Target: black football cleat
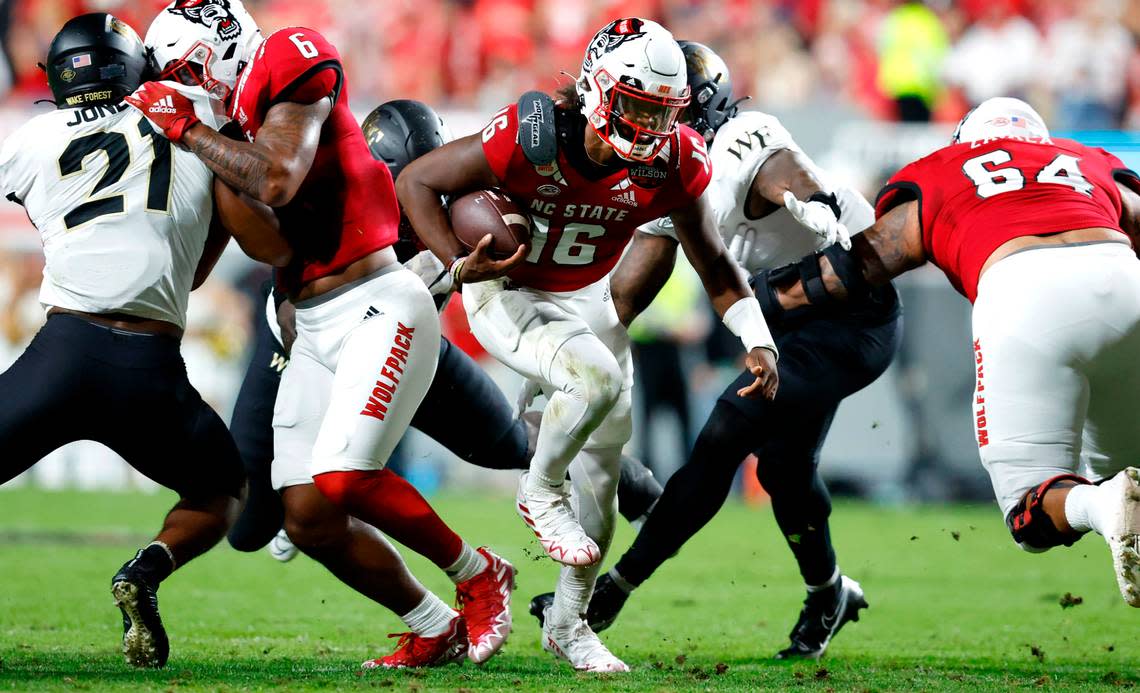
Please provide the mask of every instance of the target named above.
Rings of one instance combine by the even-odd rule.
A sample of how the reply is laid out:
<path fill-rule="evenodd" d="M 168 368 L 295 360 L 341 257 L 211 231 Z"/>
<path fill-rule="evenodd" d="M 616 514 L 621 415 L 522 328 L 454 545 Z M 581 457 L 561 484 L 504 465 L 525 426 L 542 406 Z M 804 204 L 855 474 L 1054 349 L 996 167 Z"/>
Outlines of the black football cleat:
<path fill-rule="evenodd" d="M 859 620 L 859 610 L 869 607 L 859 582 L 841 575 L 838 589 L 830 589 L 808 594 L 798 620 L 790 635 L 791 645 L 776 654 L 776 659 L 817 659 L 824 655 L 830 641 L 846 622 Z"/>
<path fill-rule="evenodd" d="M 141 668 L 160 668 L 166 665 L 169 654 L 169 641 L 159 613 L 156 590 L 132 568 L 132 561 L 122 567 L 112 580 L 111 592 L 122 614 L 123 622 L 122 650 L 128 665 Z"/>
<path fill-rule="evenodd" d="M 613 624 L 629 596 L 613 579 L 609 574 L 605 573 L 598 577 L 595 587 L 587 612 L 587 621 L 591 629 L 596 633 L 603 631 Z M 544 610 L 553 604 L 554 598 L 554 592 L 548 592 L 536 596 L 530 601 L 529 612 L 539 620 L 540 626 L 544 625 Z"/>

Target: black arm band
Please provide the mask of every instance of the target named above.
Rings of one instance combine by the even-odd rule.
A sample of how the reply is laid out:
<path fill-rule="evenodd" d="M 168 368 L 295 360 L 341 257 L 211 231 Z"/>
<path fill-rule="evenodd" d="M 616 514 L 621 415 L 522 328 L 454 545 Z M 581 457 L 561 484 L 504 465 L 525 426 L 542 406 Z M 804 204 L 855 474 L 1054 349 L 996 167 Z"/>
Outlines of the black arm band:
<path fill-rule="evenodd" d="M 842 211 L 838 203 L 835 193 L 826 193 L 821 191 L 817 191 L 808 197 L 808 202 L 821 202 L 829 207 L 838 221 L 841 217 Z"/>
<path fill-rule="evenodd" d="M 785 311 L 779 302 L 776 290 L 776 284 L 773 280 L 773 274 L 779 271 L 762 270 L 750 278 L 750 285 L 760 305 L 766 321 L 770 327 L 780 325 L 784 318 Z"/>
<path fill-rule="evenodd" d="M 813 305 L 819 307 L 827 305 L 833 301 L 822 278 L 819 263 L 819 253 L 801 259 L 797 266 L 804 292 L 809 302 Z"/>
<path fill-rule="evenodd" d="M 852 302 L 859 302 L 869 299 L 871 288 L 863 274 L 861 263 L 853 256 L 851 251 L 843 249 L 837 242 L 820 252 L 829 260 L 833 270 L 847 292 L 847 301 Z"/>

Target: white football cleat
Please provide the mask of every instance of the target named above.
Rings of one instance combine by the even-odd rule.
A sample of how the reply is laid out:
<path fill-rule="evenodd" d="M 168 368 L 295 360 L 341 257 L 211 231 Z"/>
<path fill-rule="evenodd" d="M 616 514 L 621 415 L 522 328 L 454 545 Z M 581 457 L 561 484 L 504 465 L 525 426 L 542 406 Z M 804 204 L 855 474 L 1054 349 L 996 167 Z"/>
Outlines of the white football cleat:
<path fill-rule="evenodd" d="M 568 624 L 554 624 L 551 615 L 552 609 L 548 607 L 544 612 L 542 635 L 542 648 L 558 658 L 569 662 L 575 670 L 595 673 L 630 672 L 629 667 L 608 650 L 584 619 L 578 619 Z"/>
<path fill-rule="evenodd" d="M 1140 607 L 1140 469 L 1130 466 L 1103 484 L 1101 488 L 1112 489 L 1114 508 L 1112 529 L 1104 537 L 1110 548 L 1115 574 L 1121 594 L 1127 603 L 1134 607 Z"/>
<path fill-rule="evenodd" d="M 285 530 L 281 529 L 271 540 L 267 547 L 268 551 L 273 558 L 283 563 L 291 561 L 299 553 L 298 549 L 288 536 Z"/>
<path fill-rule="evenodd" d="M 596 542 L 588 536 L 574 517 L 565 484 L 556 489 L 529 489 L 527 485 L 528 473 L 524 472 L 520 477 L 516 500 L 516 508 L 520 516 L 534 532 L 546 553 L 554 560 L 562 564 L 572 566 L 590 566 L 601 560 L 601 552 Z"/>

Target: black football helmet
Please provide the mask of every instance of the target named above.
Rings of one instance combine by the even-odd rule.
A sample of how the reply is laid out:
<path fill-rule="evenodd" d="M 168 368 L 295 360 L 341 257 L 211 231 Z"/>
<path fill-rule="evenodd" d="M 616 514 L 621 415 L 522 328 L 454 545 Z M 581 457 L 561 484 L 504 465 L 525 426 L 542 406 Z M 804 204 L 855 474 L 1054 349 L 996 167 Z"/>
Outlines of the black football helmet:
<path fill-rule="evenodd" d="M 709 142 L 723 123 L 736 114 L 738 104 L 750 97 L 733 100 L 733 88 L 727 65 L 717 53 L 703 44 L 692 41 L 678 41 L 686 60 L 691 99 L 686 116 L 689 125 Z"/>
<path fill-rule="evenodd" d="M 430 107 L 420 101 L 401 99 L 386 102 L 375 109 L 363 120 L 362 129 L 372 156 L 387 165 L 394 180 L 410 162 L 451 140 L 450 131 L 436 112 Z M 407 217 L 401 212 L 398 242 L 394 245 L 399 262 L 404 262 L 424 248 L 415 233 Z"/>
<path fill-rule="evenodd" d="M 117 103 L 140 86 L 147 63 L 144 46 L 137 34 L 128 24 L 107 13 L 91 13 L 78 16 L 68 21 L 57 34 L 50 45 L 45 68 L 54 100 L 58 108 Z"/>
<path fill-rule="evenodd" d="M 362 129 L 373 157 L 387 165 L 395 180 L 406 164 L 451 140 L 450 132 L 438 114 L 429 105 L 413 100 L 401 99 L 386 102 L 372 111 L 362 123 Z"/>

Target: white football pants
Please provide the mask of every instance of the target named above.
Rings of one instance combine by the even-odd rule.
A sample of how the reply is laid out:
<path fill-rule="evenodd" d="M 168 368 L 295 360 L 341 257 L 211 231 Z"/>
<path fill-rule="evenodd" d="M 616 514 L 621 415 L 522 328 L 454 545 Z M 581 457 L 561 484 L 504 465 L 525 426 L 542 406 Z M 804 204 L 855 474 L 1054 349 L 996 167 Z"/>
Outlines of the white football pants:
<path fill-rule="evenodd" d="M 274 410 L 274 458 L 271 475 L 274 488 L 312 483 L 312 475 L 333 471 L 381 470 L 404 433 L 434 378 L 442 332 L 432 296 L 417 275 L 394 263 L 363 279 L 296 305 L 297 336 L 291 352 L 289 366 L 284 370 Z"/>
<path fill-rule="evenodd" d="M 973 312 L 974 353 L 977 375 L 973 409 L 978 449 L 1005 517 L 1028 490 L 1057 475 L 1071 473 L 1097 480 L 1110 477 L 1128 466 L 1140 464 L 1140 274 L 1140 261 L 1126 244 L 1112 242 L 1027 249 L 999 261 L 982 276 Z"/>

